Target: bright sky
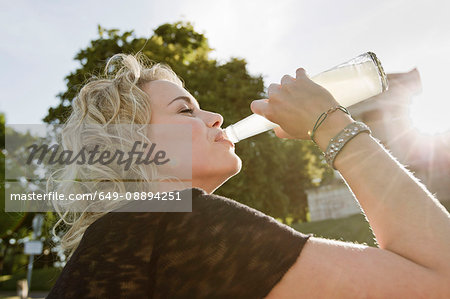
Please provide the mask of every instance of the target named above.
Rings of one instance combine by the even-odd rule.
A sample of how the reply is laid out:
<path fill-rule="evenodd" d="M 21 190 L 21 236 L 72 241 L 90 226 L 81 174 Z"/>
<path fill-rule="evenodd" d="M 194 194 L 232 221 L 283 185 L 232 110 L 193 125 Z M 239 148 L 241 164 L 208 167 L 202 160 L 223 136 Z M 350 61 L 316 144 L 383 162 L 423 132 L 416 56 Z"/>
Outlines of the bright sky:
<path fill-rule="evenodd" d="M 57 93 L 65 90 L 64 77 L 78 66 L 72 59 L 80 49 L 86 47 L 91 39 L 97 38 L 97 23 L 108 29 L 135 30 L 137 36 L 148 37 L 160 24 L 181 20 L 192 21 L 196 30 L 205 34 L 214 50 L 213 56 L 225 62 L 232 56 L 246 58 L 251 74 L 264 74 L 266 86 L 273 82 L 278 82 L 284 74 L 294 75 L 296 68 L 302 66 L 312 75 L 345 61 L 367 51 L 375 52 L 382 62 L 386 72 L 405 72 L 417 67 L 421 75 L 424 93 L 414 99 L 413 111 L 416 123 L 425 130 L 449 129 L 450 98 L 448 94 L 448 72 L 450 68 L 450 1 L 373 0 L 309 1 L 304 0 L 250 1 L 236 0 L 224 1 L 190 0 L 153 1 L 135 0 L 119 1 L 115 0 L 103 1 L 84 0 L 72 1 L 10 1 L 0 2 L 0 54 L 1 59 L 0 78 L 1 95 L 0 110 L 6 113 L 7 123 L 41 123 L 49 107 L 58 104 Z"/>

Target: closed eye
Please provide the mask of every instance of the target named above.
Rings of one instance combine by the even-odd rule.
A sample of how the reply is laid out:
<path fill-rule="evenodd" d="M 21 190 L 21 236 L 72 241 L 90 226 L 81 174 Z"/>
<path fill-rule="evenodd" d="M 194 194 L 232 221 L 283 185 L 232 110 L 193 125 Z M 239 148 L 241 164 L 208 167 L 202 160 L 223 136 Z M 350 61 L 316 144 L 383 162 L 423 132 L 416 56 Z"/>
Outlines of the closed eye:
<path fill-rule="evenodd" d="M 194 110 L 192 109 L 183 109 L 185 110 L 181 110 L 180 113 L 183 113 L 187 112 L 191 114 L 192 114 Z"/>

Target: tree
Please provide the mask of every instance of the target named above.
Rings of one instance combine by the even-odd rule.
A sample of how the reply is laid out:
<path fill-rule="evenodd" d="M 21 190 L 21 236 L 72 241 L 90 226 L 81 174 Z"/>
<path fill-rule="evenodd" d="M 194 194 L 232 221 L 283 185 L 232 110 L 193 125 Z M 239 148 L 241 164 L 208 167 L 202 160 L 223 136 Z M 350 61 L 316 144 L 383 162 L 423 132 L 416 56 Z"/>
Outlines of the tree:
<path fill-rule="evenodd" d="M 14 157 L 19 156 L 24 150 L 24 145 L 31 144 L 37 139 L 29 133 L 18 132 L 12 126 L 6 127 L 5 122 L 5 115 L 0 112 L 0 169 L 0 230 L 0 274 L 13 272 L 13 270 L 21 267 L 25 267 L 27 259 L 23 252 L 23 242 L 25 237 L 30 237 L 31 233 L 32 221 L 36 213 L 24 211 L 22 212 L 5 212 L 5 191 L 7 190 L 12 193 L 24 193 L 24 187 L 18 187 L 16 183 L 20 182 L 20 178 L 29 178 L 24 176 L 25 173 L 34 173 L 35 169 L 30 166 L 26 167 L 22 163 L 18 163 Z M 56 215 L 50 212 L 46 214 L 46 221 L 44 224 L 42 236 L 48 241 L 44 243 L 44 248 L 50 248 L 52 244 L 49 241 L 51 240 L 50 231 L 51 225 L 56 221 Z M 52 257 L 45 259 L 36 259 L 37 264 L 41 263 L 41 260 L 52 261 Z M 5 148 L 5 137 L 8 136 L 8 146 Z M 26 182 L 26 188 L 34 184 L 31 182 Z M 6 173 L 8 179 L 6 180 Z"/>
<path fill-rule="evenodd" d="M 196 32 L 190 23 L 177 22 L 159 26 L 150 38 L 136 37 L 133 31 L 120 32 L 116 29 L 105 29 L 98 26 L 99 38 L 92 41 L 89 46 L 76 54 L 75 59 L 80 62 L 80 66 L 66 77 L 67 89 L 58 95 L 60 102 L 58 106 L 50 109 L 44 121 L 50 123 L 63 123 L 70 113 L 72 102 L 83 83 L 91 76 L 101 72 L 107 59 L 117 53 L 136 53 L 140 51 L 153 61 L 167 63 L 185 82 L 186 88 L 198 101 L 203 109 L 218 112 L 224 116 L 223 128 L 252 113 L 249 106 L 252 100 L 265 97 L 263 79 L 261 75 L 250 75 L 247 70 L 245 59 L 232 58 L 222 65 L 209 57 L 211 49 L 205 36 Z M 332 175 L 331 171 L 319 157 L 319 149 L 309 141 L 279 140 L 272 131 L 254 137 L 237 145 L 236 152 L 243 161 L 242 171 L 218 190 L 217 194 L 229 197 L 265 212 L 284 221 L 288 216 L 300 221 L 306 221 L 307 207 L 304 189 L 313 186 L 312 178 L 320 178 Z"/>

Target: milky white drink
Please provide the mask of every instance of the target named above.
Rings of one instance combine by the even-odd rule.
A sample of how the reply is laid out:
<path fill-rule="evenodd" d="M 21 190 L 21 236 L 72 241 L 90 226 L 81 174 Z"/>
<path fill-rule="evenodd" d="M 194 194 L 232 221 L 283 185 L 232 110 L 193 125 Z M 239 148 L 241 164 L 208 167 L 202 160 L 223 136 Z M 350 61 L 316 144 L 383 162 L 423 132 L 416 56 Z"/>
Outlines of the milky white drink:
<path fill-rule="evenodd" d="M 380 62 L 373 52 L 367 52 L 347 62 L 312 77 L 311 80 L 325 88 L 329 91 L 340 105 L 347 107 L 366 99 L 379 94 L 387 89 L 387 79 Z M 253 114 L 230 126 L 225 129 L 226 134 L 231 141 L 235 143 L 239 141 L 274 128 L 278 125 L 257 114 Z"/>

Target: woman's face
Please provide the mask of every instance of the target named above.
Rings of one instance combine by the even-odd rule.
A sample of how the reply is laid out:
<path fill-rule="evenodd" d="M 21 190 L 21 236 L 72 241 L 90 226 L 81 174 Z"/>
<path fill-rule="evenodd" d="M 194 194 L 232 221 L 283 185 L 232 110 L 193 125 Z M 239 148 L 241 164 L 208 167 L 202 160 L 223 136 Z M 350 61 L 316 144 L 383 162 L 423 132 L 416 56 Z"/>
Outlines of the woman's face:
<path fill-rule="evenodd" d="M 242 163 L 241 159 L 235 154 L 234 145 L 226 140 L 216 141 L 219 136 L 225 136 L 221 126 L 223 122 L 223 118 L 220 114 L 208 111 L 202 110 L 197 102 L 192 95 L 183 88 L 169 81 L 163 80 L 157 80 L 146 84 L 143 89 L 149 95 L 152 112 L 150 124 L 174 124 L 191 126 L 192 130 L 192 187 L 198 187 L 203 189 L 210 194 L 228 179 L 240 171 Z"/>

